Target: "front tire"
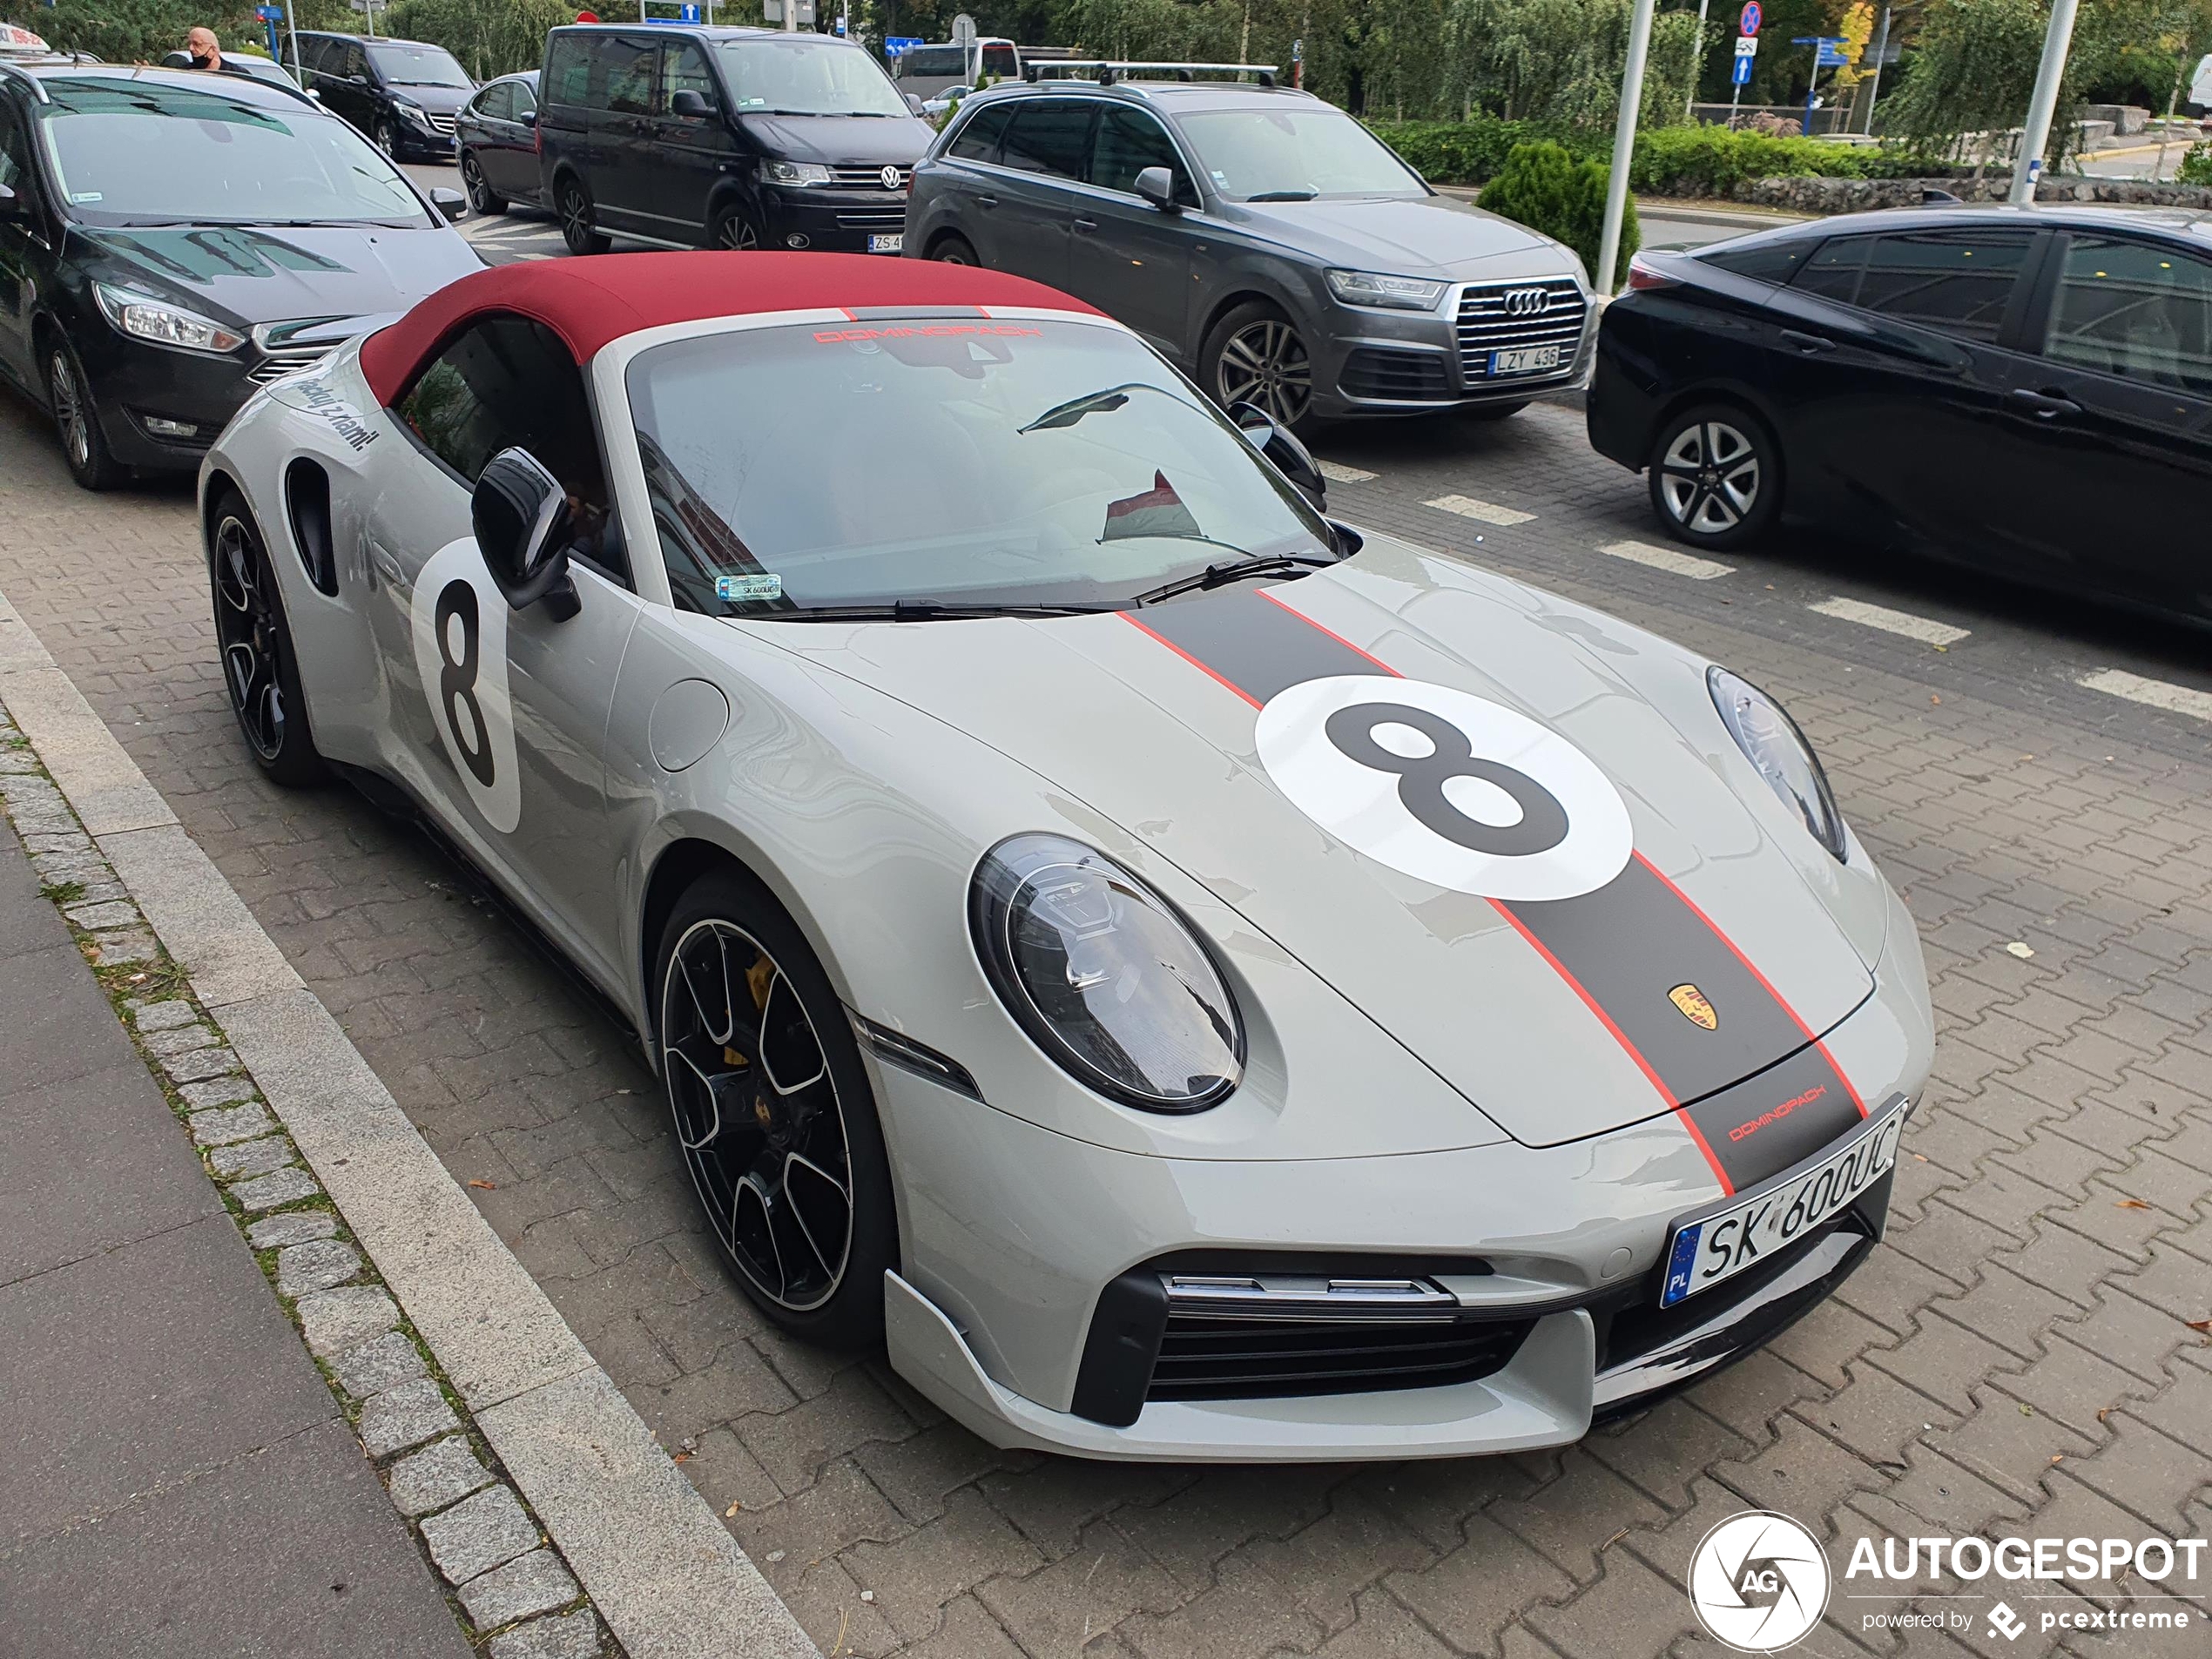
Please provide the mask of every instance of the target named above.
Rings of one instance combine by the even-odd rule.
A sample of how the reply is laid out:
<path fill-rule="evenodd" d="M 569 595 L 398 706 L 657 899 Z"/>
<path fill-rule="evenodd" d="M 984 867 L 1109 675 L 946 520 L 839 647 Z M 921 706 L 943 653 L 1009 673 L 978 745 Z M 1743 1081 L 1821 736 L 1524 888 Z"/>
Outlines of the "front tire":
<path fill-rule="evenodd" d="M 287 788 L 311 785 L 325 777 L 325 765 L 316 750 L 281 595 L 260 535 L 242 500 L 227 491 L 217 501 L 210 575 L 219 651 L 233 712 L 256 765 L 273 782 Z"/>
<path fill-rule="evenodd" d="M 1224 409 L 1244 401 L 1255 404 L 1281 425 L 1305 435 L 1312 430 L 1313 401 L 1312 360 L 1306 346 L 1288 318 L 1274 306 L 1256 301 L 1237 307 L 1222 317 L 1209 334 L 1201 350 L 1202 383 Z"/>
<path fill-rule="evenodd" d="M 974 247 L 965 239 L 956 234 L 948 234 L 940 239 L 931 248 L 929 257 L 934 261 L 979 268 L 981 262 Z"/>
<path fill-rule="evenodd" d="M 580 180 L 571 176 L 562 179 L 556 187 L 555 204 L 563 240 L 571 253 L 579 256 L 607 253 L 611 239 L 596 228 L 596 216 L 591 197 Z"/>
<path fill-rule="evenodd" d="M 125 473 L 110 449 L 87 380 L 72 348 L 57 335 L 48 339 L 45 354 L 48 396 L 65 462 L 74 481 L 83 489 L 97 492 L 109 490 L 123 482 Z"/>
<path fill-rule="evenodd" d="M 484 178 L 479 160 L 472 152 L 462 152 L 460 164 L 462 182 L 472 211 L 481 215 L 492 216 L 504 213 L 509 205 L 508 200 L 492 190 Z"/>
<path fill-rule="evenodd" d="M 709 230 L 708 246 L 719 251 L 755 252 L 761 246 L 761 237 L 758 226 L 744 207 L 733 203 L 725 206 L 717 211 Z"/>
<path fill-rule="evenodd" d="M 390 121 L 381 119 L 374 124 L 372 137 L 374 144 L 388 158 L 395 162 L 400 159 L 400 145 L 395 128 Z"/>
<path fill-rule="evenodd" d="M 888 1164 L 867 1076 L 843 1008 L 814 954 L 790 918 L 759 885 L 732 870 L 705 874 L 684 894 L 663 929 L 655 960 L 655 1031 L 672 1126 L 711 1232 L 743 1287 L 771 1321 L 792 1332 L 838 1347 L 865 1347 L 882 1340 L 884 1271 L 897 1265 L 897 1233 Z"/>
<path fill-rule="evenodd" d="M 1669 420 L 1661 429 L 1648 464 L 1649 496 L 1655 510 L 1671 535 L 1691 546 L 1717 550 L 1737 548 L 1752 541 L 1770 527 L 1780 509 L 1784 478 L 1779 448 L 1765 424 L 1740 408 L 1723 403 L 1692 407 Z"/>

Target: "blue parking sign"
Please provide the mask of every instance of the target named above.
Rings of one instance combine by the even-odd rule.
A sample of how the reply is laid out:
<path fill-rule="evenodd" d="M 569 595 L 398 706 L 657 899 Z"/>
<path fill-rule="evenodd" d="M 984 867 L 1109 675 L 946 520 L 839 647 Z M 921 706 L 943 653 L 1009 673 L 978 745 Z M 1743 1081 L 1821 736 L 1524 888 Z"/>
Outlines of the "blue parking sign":
<path fill-rule="evenodd" d="M 1747 56 L 1738 56 L 1734 60 L 1732 84 L 1739 87 L 1747 85 L 1750 81 L 1756 59 Z"/>

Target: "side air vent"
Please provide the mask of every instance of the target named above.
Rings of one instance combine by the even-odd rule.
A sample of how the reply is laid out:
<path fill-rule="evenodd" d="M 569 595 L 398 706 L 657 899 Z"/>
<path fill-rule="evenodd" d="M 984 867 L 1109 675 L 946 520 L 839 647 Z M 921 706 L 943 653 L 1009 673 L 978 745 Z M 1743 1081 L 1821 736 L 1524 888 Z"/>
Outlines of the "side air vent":
<path fill-rule="evenodd" d="M 307 577 L 319 591 L 334 597 L 338 591 L 328 477 L 321 467 L 313 461 L 300 457 L 291 463 L 286 473 L 287 508 L 293 540 Z"/>

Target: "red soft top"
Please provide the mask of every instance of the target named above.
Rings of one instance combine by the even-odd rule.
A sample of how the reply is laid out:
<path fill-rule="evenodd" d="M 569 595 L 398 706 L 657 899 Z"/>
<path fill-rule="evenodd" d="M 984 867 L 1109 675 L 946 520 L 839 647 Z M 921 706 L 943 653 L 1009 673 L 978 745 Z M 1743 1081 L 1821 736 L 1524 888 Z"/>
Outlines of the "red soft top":
<path fill-rule="evenodd" d="M 1093 308 L 1052 288 L 1023 278 L 975 267 L 881 256 L 802 253 L 673 252 L 523 261 L 469 274 L 433 294 L 363 342 L 361 370 L 380 402 L 388 405 L 406 389 L 420 367 L 469 322 L 486 314 L 514 314 L 541 322 L 563 340 L 581 366 L 610 341 L 642 330 L 683 321 L 789 310 L 1021 307 L 1093 312 Z"/>

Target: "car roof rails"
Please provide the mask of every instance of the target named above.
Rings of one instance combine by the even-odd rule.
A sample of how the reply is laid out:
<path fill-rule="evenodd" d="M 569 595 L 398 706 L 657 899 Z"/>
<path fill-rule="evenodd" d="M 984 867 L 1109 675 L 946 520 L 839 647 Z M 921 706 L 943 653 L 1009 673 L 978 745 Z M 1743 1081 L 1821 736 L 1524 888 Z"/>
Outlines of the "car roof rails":
<path fill-rule="evenodd" d="M 1023 79 L 1035 84 L 1047 78 L 1046 71 L 1053 71 L 1051 78 L 1080 78 L 1094 80 L 1102 86 L 1130 79 L 1193 81 L 1202 75 L 1254 76 L 1261 87 L 1276 86 L 1278 65 L 1094 59 L 1050 59 L 1022 64 Z"/>

